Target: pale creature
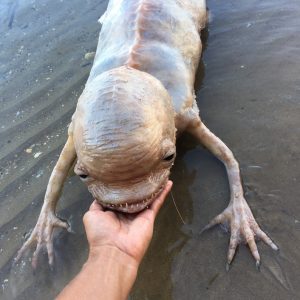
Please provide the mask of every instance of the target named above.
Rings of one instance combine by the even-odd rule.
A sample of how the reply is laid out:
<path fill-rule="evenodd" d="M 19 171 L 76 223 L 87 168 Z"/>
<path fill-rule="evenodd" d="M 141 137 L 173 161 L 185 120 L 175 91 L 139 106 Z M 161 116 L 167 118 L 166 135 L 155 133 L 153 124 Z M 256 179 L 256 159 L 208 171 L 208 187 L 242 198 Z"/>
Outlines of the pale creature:
<path fill-rule="evenodd" d="M 176 154 L 175 140 L 180 133 L 187 131 L 224 163 L 228 175 L 230 190 L 230 201 L 228 207 L 206 226 L 206 229 L 216 224 L 228 224 L 231 232 L 227 261 L 229 265 L 232 261 L 238 244 L 243 241 L 247 242 L 258 266 L 261 261 L 254 238 L 259 238 L 276 250 L 277 246 L 271 240 L 260 228 L 255 220 L 243 194 L 239 166 L 230 149 L 204 125 L 200 118 L 194 91 L 195 76 L 202 50 L 200 34 L 207 21 L 206 0 L 111 0 L 105 13 L 100 20 L 102 25 L 96 54 L 91 72 L 83 92 L 80 97 L 68 131 L 68 138 L 49 180 L 43 206 L 37 223 L 29 238 L 18 253 L 18 259 L 30 245 L 37 243 L 32 262 L 36 265 L 38 255 L 42 247 L 46 246 L 50 264 L 53 264 L 53 229 L 57 227 L 68 228 L 68 224 L 56 217 L 55 210 L 63 184 L 70 169 L 76 163 L 74 170 L 87 186 L 94 198 L 106 208 L 129 213 L 137 212 L 146 208 L 162 191 L 168 179 Z"/>

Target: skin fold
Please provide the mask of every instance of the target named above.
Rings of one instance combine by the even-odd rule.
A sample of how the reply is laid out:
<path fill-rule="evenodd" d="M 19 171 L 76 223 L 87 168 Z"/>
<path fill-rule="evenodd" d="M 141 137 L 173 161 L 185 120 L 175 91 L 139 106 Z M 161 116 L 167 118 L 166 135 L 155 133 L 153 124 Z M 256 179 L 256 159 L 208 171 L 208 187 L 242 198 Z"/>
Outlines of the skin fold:
<path fill-rule="evenodd" d="M 232 262 L 238 243 L 247 242 L 258 266 L 260 259 L 255 240 L 259 238 L 276 250 L 277 246 L 271 240 L 258 226 L 244 197 L 238 164 L 229 148 L 204 125 L 200 118 L 195 98 L 194 87 L 195 76 L 202 50 L 200 34 L 207 22 L 206 0 L 111 0 L 105 13 L 100 19 L 102 26 L 94 63 L 84 90 L 78 101 L 77 107 L 69 127 L 69 137 L 49 180 L 44 202 L 38 222 L 31 235 L 18 253 L 17 260 L 30 245 L 37 243 L 32 262 L 36 264 L 41 247 L 46 246 L 48 251 L 49 263 L 53 264 L 53 227 L 69 228 L 67 224 L 55 217 L 55 209 L 63 183 L 72 165 L 76 162 L 74 170 L 80 177 L 94 197 L 101 205 L 110 209 L 131 213 L 143 210 L 160 194 L 167 182 L 176 154 L 176 136 L 186 130 L 225 164 L 228 176 L 230 188 L 230 202 L 227 208 L 207 225 L 205 229 L 220 223 L 228 224 L 231 234 L 228 255 L 228 265 Z"/>

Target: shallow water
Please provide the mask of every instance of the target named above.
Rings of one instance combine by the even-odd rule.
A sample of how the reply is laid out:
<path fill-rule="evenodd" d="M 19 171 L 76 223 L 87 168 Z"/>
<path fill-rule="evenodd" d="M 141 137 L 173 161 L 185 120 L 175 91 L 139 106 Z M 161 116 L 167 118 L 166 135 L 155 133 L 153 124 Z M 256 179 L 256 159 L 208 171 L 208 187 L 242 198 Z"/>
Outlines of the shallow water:
<path fill-rule="evenodd" d="M 274 240 L 282 250 L 276 253 L 260 242 L 258 246 L 262 259 L 261 272 L 257 270 L 247 247 L 241 245 L 229 272 L 224 271 L 229 235 L 217 227 L 200 235 L 200 229 L 227 205 L 229 196 L 226 174 L 223 165 L 191 138 L 184 135 L 178 142 L 178 156 L 172 173 L 174 198 L 184 220 L 183 224 L 170 198 L 161 211 L 156 223 L 154 238 L 142 265 L 130 299 L 300 299 L 300 209 L 299 202 L 300 96 L 299 70 L 300 56 L 300 5 L 299 1 L 267 0 L 222 1 L 212 0 L 207 2 L 211 13 L 211 21 L 205 36 L 205 50 L 198 74 L 196 89 L 202 120 L 232 149 L 240 163 L 247 199 L 259 224 Z M 59 206 L 59 215 L 70 220 L 74 234 L 60 233 L 55 243 L 56 263 L 54 270 L 49 270 L 45 255 L 40 259 L 40 269 L 33 273 L 28 260 L 30 254 L 19 264 L 12 268 L 12 259 L 23 242 L 25 236 L 34 226 L 39 213 L 48 179 L 66 137 L 67 126 L 90 69 L 92 61 L 84 59 L 85 53 L 95 51 L 100 26 L 96 22 L 107 5 L 107 1 L 77 0 L 70 1 L 56 0 L 3 0 L 0 4 L 0 201 L 0 299 L 52 299 L 80 269 L 87 256 L 87 247 L 81 220 L 92 199 L 78 178 L 72 177 L 66 184 Z"/>

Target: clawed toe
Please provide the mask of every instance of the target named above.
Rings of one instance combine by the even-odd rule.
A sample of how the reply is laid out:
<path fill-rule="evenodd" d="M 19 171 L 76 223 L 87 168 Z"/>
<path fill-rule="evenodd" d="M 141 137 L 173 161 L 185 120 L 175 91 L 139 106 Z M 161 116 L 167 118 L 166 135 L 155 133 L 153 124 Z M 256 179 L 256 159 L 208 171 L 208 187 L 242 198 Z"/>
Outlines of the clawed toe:
<path fill-rule="evenodd" d="M 14 259 L 14 263 L 17 263 L 24 254 L 26 251 L 26 250 L 30 248 L 33 243 L 34 245 L 35 239 L 35 235 L 34 237 L 33 232 L 22 246 L 17 253 L 16 257 Z"/>
<path fill-rule="evenodd" d="M 201 235 L 204 231 L 205 231 L 215 226 L 216 225 L 220 224 L 224 224 L 226 227 L 227 222 L 226 215 L 224 212 L 218 215 L 214 218 L 205 226 L 204 227 L 200 232 Z"/>
<path fill-rule="evenodd" d="M 209 229 L 218 224 L 225 225 L 229 225 L 230 230 L 231 234 L 230 239 L 227 256 L 227 260 L 226 269 L 228 271 L 235 255 L 237 247 L 241 242 L 245 242 L 249 247 L 250 251 L 256 262 L 256 267 L 259 271 L 260 267 L 260 256 L 257 247 L 256 243 L 255 238 L 262 240 L 274 250 L 278 250 L 278 248 L 275 244 L 260 228 L 256 222 L 248 206 L 243 204 L 242 208 L 237 209 L 233 205 L 229 205 L 224 211 L 209 222 L 201 231 L 202 232 Z"/>
<path fill-rule="evenodd" d="M 36 244 L 36 248 L 33 254 L 32 259 L 32 267 L 36 270 L 39 255 L 42 249 L 46 248 L 48 256 L 48 260 L 50 267 L 53 267 L 54 261 L 53 236 L 55 226 L 56 227 L 60 227 L 66 229 L 70 232 L 70 227 L 68 223 L 58 218 L 53 214 L 48 214 L 50 215 L 43 216 L 39 219 L 37 224 L 31 234 L 27 241 L 26 241 L 18 252 L 14 262 L 17 263 L 27 250 L 35 244 Z"/>
<path fill-rule="evenodd" d="M 259 227 L 256 232 L 255 231 L 256 236 L 266 244 L 270 246 L 273 250 L 278 251 L 279 249 L 277 245 L 271 240 L 272 239 L 268 237 L 266 233 L 264 233 Z"/>

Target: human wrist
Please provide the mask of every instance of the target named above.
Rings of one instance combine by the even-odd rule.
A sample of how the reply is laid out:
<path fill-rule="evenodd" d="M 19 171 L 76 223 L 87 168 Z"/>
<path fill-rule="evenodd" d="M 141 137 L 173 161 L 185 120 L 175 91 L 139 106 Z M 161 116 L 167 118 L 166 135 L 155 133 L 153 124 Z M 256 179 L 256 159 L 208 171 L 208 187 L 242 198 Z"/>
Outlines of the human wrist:
<path fill-rule="evenodd" d="M 91 247 L 90 250 L 89 256 L 81 271 L 65 289 L 60 294 L 57 299 L 99 299 L 124 300 L 128 298 L 128 296 L 137 276 L 138 264 L 134 259 L 116 247 L 112 246 L 102 246 L 100 247 Z"/>
<path fill-rule="evenodd" d="M 99 246 L 91 246 L 89 251 L 89 255 L 86 264 L 103 264 L 103 261 L 110 261 L 110 263 L 115 263 L 121 266 L 125 266 L 127 268 L 132 270 L 133 271 L 137 271 L 139 266 L 140 262 L 136 259 L 123 251 L 116 246 L 110 245 L 103 245 Z"/>
<path fill-rule="evenodd" d="M 87 275 L 89 281 L 91 281 L 90 275 L 94 274 L 93 282 L 94 281 L 93 287 L 99 285 L 99 281 L 101 281 L 100 285 L 105 286 L 105 292 L 102 288 L 103 299 L 127 299 L 130 291 L 136 279 L 139 265 L 135 259 L 129 255 L 125 253 L 115 246 L 102 246 L 98 247 L 91 247 L 87 261 L 83 267 L 82 272 L 83 274 Z"/>

